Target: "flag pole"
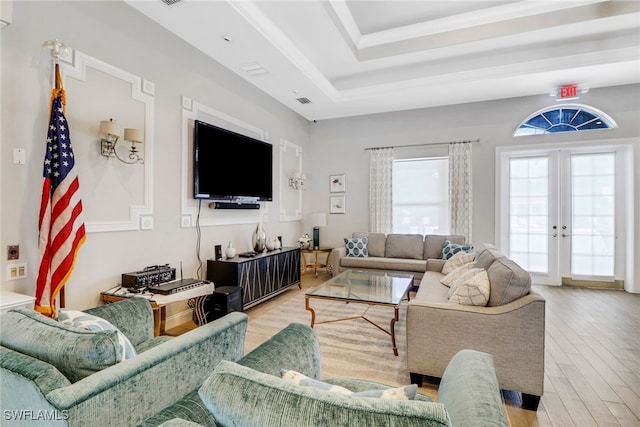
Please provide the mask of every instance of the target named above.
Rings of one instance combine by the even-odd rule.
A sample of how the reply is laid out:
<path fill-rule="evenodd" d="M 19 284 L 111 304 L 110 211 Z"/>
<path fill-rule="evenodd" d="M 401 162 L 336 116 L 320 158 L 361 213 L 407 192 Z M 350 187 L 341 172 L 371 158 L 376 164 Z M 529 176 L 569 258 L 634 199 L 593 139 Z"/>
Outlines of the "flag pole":
<path fill-rule="evenodd" d="M 59 295 L 60 307 L 66 306 L 64 285 L 73 269 L 78 249 L 85 240 L 85 231 L 82 219 L 82 203 L 77 193 L 79 185 L 75 169 L 68 127 L 64 113 L 66 101 L 60 73 L 59 61 L 61 56 L 71 56 L 72 49 L 55 39 L 43 43 L 42 48 L 50 50 L 54 68 L 54 87 L 51 98 L 51 107 L 43 174 L 43 188 L 39 219 L 39 241 L 40 263 L 36 285 L 36 296 L 35 309 L 48 316 L 56 317 L 55 299 Z"/>

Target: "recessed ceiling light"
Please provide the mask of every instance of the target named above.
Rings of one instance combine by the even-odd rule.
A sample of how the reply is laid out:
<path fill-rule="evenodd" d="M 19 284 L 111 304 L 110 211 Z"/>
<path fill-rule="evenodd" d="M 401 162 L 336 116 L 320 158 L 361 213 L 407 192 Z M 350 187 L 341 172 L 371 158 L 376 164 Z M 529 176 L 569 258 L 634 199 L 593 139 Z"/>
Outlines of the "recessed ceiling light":
<path fill-rule="evenodd" d="M 231 36 L 227 35 L 223 35 L 222 37 L 224 41 L 229 42 L 233 41 L 232 40 Z"/>

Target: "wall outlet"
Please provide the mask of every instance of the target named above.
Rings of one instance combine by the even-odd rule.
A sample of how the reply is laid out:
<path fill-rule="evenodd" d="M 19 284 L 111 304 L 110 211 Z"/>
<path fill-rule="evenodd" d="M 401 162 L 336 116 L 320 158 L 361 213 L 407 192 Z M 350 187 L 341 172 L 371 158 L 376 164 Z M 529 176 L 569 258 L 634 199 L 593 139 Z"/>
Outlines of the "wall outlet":
<path fill-rule="evenodd" d="M 8 245 L 7 248 L 7 260 L 15 260 L 19 259 L 19 245 Z"/>
<path fill-rule="evenodd" d="M 27 277 L 27 263 L 11 263 L 7 265 L 7 274 L 6 278 L 8 281 L 22 279 Z"/>

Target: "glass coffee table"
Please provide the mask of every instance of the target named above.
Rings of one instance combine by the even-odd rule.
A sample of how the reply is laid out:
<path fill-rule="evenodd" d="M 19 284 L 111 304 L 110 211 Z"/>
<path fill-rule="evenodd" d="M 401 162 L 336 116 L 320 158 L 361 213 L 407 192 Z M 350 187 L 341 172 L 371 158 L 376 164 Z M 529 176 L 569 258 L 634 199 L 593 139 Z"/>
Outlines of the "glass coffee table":
<path fill-rule="evenodd" d="M 413 281 L 413 275 L 351 270 L 347 270 L 336 276 L 319 286 L 308 290 L 305 295 L 305 308 L 311 312 L 311 328 L 318 324 L 362 318 L 384 332 L 391 336 L 393 347 L 394 355 L 398 355 L 395 337 L 395 324 L 399 319 L 399 308 L 400 302 L 408 293 Z M 309 306 L 312 298 L 339 301 L 349 303 L 360 303 L 369 305 L 365 311 L 359 315 L 315 322 L 315 310 Z M 394 315 L 390 323 L 390 329 L 388 330 L 377 324 L 365 316 L 370 307 L 375 305 L 389 306 L 394 308 Z"/>

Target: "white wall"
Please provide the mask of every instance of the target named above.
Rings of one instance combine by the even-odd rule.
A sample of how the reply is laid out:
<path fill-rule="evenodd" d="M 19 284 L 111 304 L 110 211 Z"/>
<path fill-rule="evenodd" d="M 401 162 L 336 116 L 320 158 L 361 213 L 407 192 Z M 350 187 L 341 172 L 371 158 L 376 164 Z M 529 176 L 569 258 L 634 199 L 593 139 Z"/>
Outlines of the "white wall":
<path fill-rule="evenodd" d="M 155 118 L 153 146 L 154 224 L 152 230 L 90 233 L 79 253 L 75 270 L 65 288 L 67 307 L 81 309 L 97 305 L 99 292 L 118 284 L 122 273 L 138 270 L 148 265 L 168 263 L 177 268 L 182 260 L 185 277 L 196 276 L 196 229 L 181 227 L 181 97 L 186 96 L 213 109 L 267 131 L 274 146 L 274 170 L 277 176 L 280 138 L 284 138 L 301 146 L 305 155 L 309 144 L 309 126 L 308 122 L 165 30 L 122 2 L 15 2 L 13 22 L 0 33 L 2 85 L 1 176 L 1 249 L 0 277 L 1 289 L 31 294 L 35 293 L 35 273 L 38 265 L 37 236 L 39 203 L 41 192 L 42 168 L 51 88 L 51 61 L 49 53 L 41 50 L 42 42 L 56 38 L 79 51 L 155 83 Z M 203 227 L 201 259 L 213 258 L 214 244 L 226 245 L 231 240 L 239 251 L 248 250 L 254 224 Z M 282 235 L 286 245 L 295 245 L 301 231 L 301 221 L 280 222 L 279 217 L 279 175 L 274 178 L 274 201 L 269 204 L 269 215 L 264 226 L 269 235 Z M 20 262 L 28 263 L 29 276 L 25 280 L 6 281 L 6 246 L 10 244 L 20 244 Z M 22 166 L 12 164 L 12 150 L 16 147 L 27 149 L 27 163 Z M 74 123 L 70 124 L 73 145 L 96 144 L 98 139 L 81 134 L 74 139 Z M 96 105 L 74 105 L 73 94 L 67 92 L 69 108 L 96 110 L 101 99 L 95 99 Z M 178 304 L 168 310 L 170 325 L 172 316 L 184 310 L 185 304 Z M 246 173 L 239 162 L 238 173 Z"/>
<path fill-rule="evenodd" d="M 637 195 L 640 188 L 640 84 L 600 89 L 592 89 L 576 102 L 594 107 L 611 115 L 620 128 L 611 130 L 519 137 L 512 137 L 515 128 L 532 113 L 557 102 L 547 95 L 443 107 L 325 121 L 312 124 L 312 150 L 307 153 L 310 160 L 308 173 L 313 177 L 309 190 L 315 194 L 310 199 L 315 204 L 312 209 L 328 211 L 329 188 L 328 174 L 346 173 L 346 215 L 329 215 L 328 227 L 321 229 L 321 240 L 328 244 L 340 245 L 344 236 L 350 236 L 352 231 L 366 231 L 368 227 L 368 167 L 369 155 L 365 147 L 392 146 L 479 139 L 473 146 L 473 242 L 496 242 L 495 227 L 495 156 L 497 147 L 550 143 L 583 142 L 605 139 L 613 141 L 631 138 L 635 149 L 633 163 L 635 171 L 635 236 L 630 236 L 635 252 L 633 263 L 634 292 L 640 292 L 640 199 Z M 425 154 L 432 154 L 436 148 L 424 148 Z M 399 149 L 398 154 L 407 150 Z"/>

